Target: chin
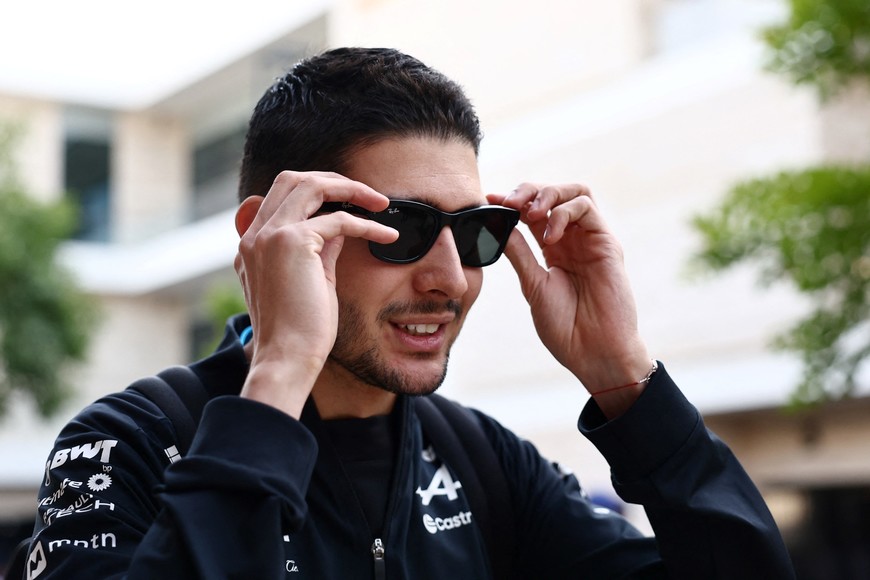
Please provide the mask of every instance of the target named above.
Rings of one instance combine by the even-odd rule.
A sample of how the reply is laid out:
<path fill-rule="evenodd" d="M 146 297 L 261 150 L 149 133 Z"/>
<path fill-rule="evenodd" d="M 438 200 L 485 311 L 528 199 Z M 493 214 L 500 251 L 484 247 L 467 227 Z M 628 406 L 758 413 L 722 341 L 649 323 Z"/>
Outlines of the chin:
<path fill-rule="evenodd" d="M 445 379 L 447 367 L 447 361 L 445 360 L 435 366 L 434 360 L 425 365 L 426 368 L 419 368 L 419 365 L 409 365 L 411 368 L 401 368 L 397 365 L 393 367 L 387 373 L 383 374 L 377 386 L 393 393 L 414 396 L 424 396 L 434 393 L 441 385 Z"/>
<path fill-rule="evenodd" d="M 361 383 L 393 393 L 415 396 L 423 396 L 435 392 L 443 382 L 446 375 L 448 359 L 450 357 L 445 356 L 409 359 L 389 359 L 380 357 L 372 350 L 353 357 L 344 358 L 334 351 L 329 358 L 334 362 L 345 369 Z"/>
<path fill-rule="evenodd" d="M 403 388 L 397 391 L 396 394 L 402 394 L 410 396 L 426 396 L 436 392 L 439 387 L 441 386 L 442 382 L 433 385 L 432 384 L 413 386 Z"/>

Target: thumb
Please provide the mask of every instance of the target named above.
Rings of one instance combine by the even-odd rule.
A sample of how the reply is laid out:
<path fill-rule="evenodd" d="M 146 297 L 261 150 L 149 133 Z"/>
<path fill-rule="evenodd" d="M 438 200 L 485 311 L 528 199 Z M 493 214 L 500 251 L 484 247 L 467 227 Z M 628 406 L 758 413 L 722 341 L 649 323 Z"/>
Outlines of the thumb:
<path fill-rule="evenodd" d="M 531 302 L 531 299 L 547 276 L 547 272 L 539 263 L 531 248 L 520 230 L 515 229 L 512 233 L 505 248 L 504 254 L 508 259 L 516 272 L 520 283 L 521 289 L 527 301 Z"/>
<path fill-rule="evenodd" d="M 320 253 L 321 259 L 323 263 L 325 272 L 329 280 L 334 283 L 335 279 L 335 271 L 336 263 L 344 244 L 345 236 L 336 236 L 336 237 L 325 241 Z"/>

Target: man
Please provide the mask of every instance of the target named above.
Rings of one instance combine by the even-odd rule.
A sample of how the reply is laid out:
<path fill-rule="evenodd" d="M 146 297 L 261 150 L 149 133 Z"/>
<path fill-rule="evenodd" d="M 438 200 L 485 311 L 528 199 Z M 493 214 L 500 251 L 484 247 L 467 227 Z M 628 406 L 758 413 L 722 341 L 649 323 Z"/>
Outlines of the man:
<path fill-rule="evenodd" d="M 476 167 L 481 130 L 468 100 L 454 83 L 405 54 L 385 49 L 338 49 L 304 60 L 268 90 L 252 115 L 242 167 L 236 227 L 241 237 L 236 263 L 249 314 L 229 321 L 227 337 L 216 354 L 190 367 L 210 395 L 188 455 L 174 456 L 175 427 L 157 405 L 131 391 L 108 397 L 87 409 L 62 432 L 49 458 L 28 566 L 33 578 L 486 578 L 495 575 L 528 578 L 789 578 L 793 574 L 779 534 L 760 496 L 728 450 L 708 432 L 638 335 L 635 309 L 618 242 L 612 237 L 586 187 L 523 184 L 507 195 L 483 195 Z M 542 342 L 592 395 L 578 423 L 611 463 L 616 488 L 625 500 L 645 504 L 658 539 L 644 538 L 619 516 L 590 504 L 575 481 L 539 456 L 535 449 L 481 413 L 474 415 L 505 476 L 513 513 L 509 528 L 517 540 L 514 552 L 495 562 L 455 465 L 446 465 L 419 422 L 420 396 L 434 393 L 445 376 L 449 351 L 482 286 L 483 268 L 504 251 L 516 270 Z M 528 225 L 547 262 L 540 266 L 522 234 L 512 230 L 518 219 Z"/>

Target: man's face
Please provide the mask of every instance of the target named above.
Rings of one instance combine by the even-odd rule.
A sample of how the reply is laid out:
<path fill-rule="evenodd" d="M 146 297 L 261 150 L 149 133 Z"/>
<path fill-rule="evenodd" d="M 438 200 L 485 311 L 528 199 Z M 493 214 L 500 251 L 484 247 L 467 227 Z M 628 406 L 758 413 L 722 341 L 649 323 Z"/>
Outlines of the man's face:
<path fill-rule="evenodd" d="M 433 246 L 423 258 L 410 264 L 389 264 L 373 258 L 364 240 L 346 239 L 336 267 L 339 318 L 337 340 L 324 370 L 338 379 L 349 380 L 382 388 L 395 393 L 426 394 L 435 391 L 444 378 L 450 348 L 458 334 L 468 310 L 477 298 L 482 284 L 482 269 L 461 266 L 450 228 L 444 228 Z M 455 211 L 487 203 L 480 186 L 475 153 L 466 143 L 425 138 L 398 138 L 378 142 L 353 154 L 344 174 L 392 198 L 420 201 L 446 211 Z"/>

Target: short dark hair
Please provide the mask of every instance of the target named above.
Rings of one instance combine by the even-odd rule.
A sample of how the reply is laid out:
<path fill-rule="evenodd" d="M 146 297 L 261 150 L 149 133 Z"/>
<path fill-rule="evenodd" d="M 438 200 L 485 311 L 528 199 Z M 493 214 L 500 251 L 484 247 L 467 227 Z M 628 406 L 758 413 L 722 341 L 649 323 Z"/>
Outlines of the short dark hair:
<path fill-rule="evenodd" d="M 459 85 L 442 74 L 410 56 L 393 49 L 379 48 L 337 48 L 300 61 L 285 75 L 277 79 L 258 102 L 250 119 L 240 173 L 239 200 L 255 194 L 265 195 L 280 172 L 284 170 L 341 172 L 350 154 L 358 148 L 391 137 L 420 136 L 467 142 L 477 155 L 482 137 L 478 118 L 470 102 Z"/>

